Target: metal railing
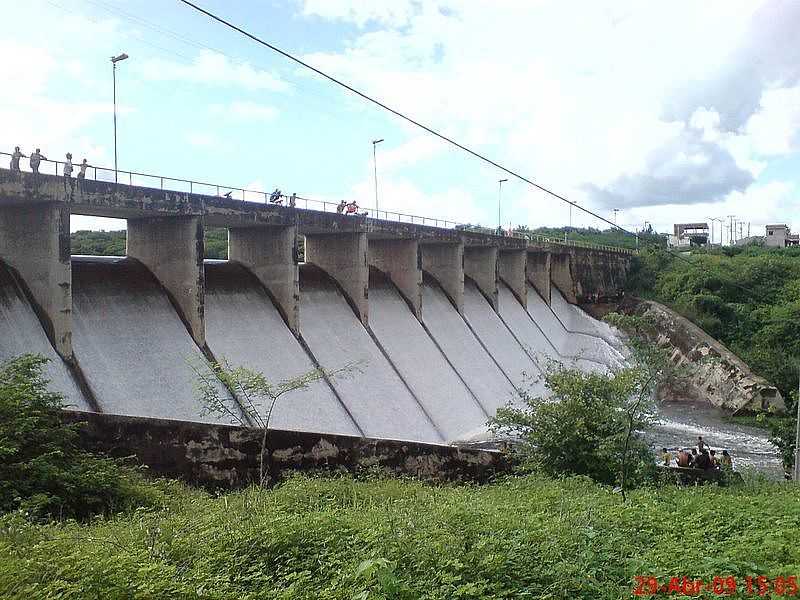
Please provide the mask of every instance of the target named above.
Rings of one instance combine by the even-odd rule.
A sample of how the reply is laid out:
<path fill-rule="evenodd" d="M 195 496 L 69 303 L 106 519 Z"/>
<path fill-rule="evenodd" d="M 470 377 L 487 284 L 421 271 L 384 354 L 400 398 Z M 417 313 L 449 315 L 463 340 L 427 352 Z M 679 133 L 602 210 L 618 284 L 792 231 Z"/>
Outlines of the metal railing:
<path fill-rule="evenodd" d="M 269 204 L 272 193 L 212 183 L 133 171 L 119 170 L 87 164 L 86 179 L 101 182 L 163 190 L 172 192 L 207 195 L 261 204 Z M 448 229 L 454 229 L 487 235 L 497 235 L 497 229 L 480 227 L 476 228 L 450 220 L 376 209 L 371 207 L 360 207 L 358 215 L 392 222 L 422 225 Z M 635 252 L 628 248 L 596 244 L 572 240 L 562 240 L 527 232 L 504 232 L 503 236 L 543 243 L 629 253 Z M 331 202 L 294 195 L 296 203 L 294 208 L 336 213 L 340 203 Z M 42 157 L 39 172 L 43 174 L 63 175 L 63 166 L 65 162 Z M 19 162 L 22 173 L 28 173 L 32 170 L 23 168 L 29 161 L 29 154 Z M 281 206 L 287 206 L 291 197 L 280 193 Z M 73 161 L 73 178 L 80 170 L 81 164 Z M 0 151 L 0 156 L 12 157 L 11 153 Z M 47 164 L 53 166 L 44 168 Z"/>

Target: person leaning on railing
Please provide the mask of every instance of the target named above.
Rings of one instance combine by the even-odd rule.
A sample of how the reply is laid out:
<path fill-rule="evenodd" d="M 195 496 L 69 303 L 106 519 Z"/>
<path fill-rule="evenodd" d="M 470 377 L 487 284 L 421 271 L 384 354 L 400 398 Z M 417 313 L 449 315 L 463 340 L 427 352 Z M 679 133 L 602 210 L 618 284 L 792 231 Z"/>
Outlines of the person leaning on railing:
<path fill-rule="evenodd" d="M 22 154 L 20 150 L 19 146 L 16 146 L 10 160 L 10 169 L 14 175 L 15 179 L 17 176 L 17 174 L 21 172 L 20 165 L 20 159 L 26 157 L 26 155 Z"/>

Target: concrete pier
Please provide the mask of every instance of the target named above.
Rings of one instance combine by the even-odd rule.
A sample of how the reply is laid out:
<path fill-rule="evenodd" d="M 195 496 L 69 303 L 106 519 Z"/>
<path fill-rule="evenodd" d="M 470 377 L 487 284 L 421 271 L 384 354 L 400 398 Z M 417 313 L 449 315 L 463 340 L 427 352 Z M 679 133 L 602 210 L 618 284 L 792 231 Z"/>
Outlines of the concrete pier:
<path fill-rule="evenodd" d="M 368 245 L 368 256 L 369 264 L 385 273 L 407 301 L 416 318 L 421 320 L 422 300 L 422 258 L 418 241 L 414 239 L 370 239 Z"/>
<path fill-rule="evenodd" d="M 576 283 L 573 274 L 571 255 L 568 250 L 563 252 L 551 252 L 550 257 L 550 276 L 552 284 L 556 286 L 564 295 L 568 302 L 575 304 L 577 302 L 576 289 Z"/>
<path fill-rule="evenodd" d="M 510 289 L 523 306 L 527 308 L 527 285 L 526 280 L 527 258 L 527 250 L 502 250 L 499 252 L 498 265 L 498 273 L 499 277 Z"/>
<path fill-rule="evenodd" d="M 367 256 L 368 250 L 366 232 L 345 233 L 305 235 L 305 249 L 306 261 L 319 267 L 328 273 L 341 287 L 363 324 L 368 326 L 368 292 L 369 270 Z"/>
<path fill-rule="evenodd" d="M 73 358 L 72 339 L 72 303 L 70 241 L 69 234 L 70 212 L 68 207 L 60 202 L 43 204 L 3 206 L 0 210 L 0 258 L 20 275 L 30 293 L 39 317 L 54 348 L 62 358 L 69 360 Z"/>
<path fill-rule="evenodd" d="M 238 262 L 251 271 L 269 292 L 290 329 L 296 334 L 299 330 L 299 274 L 297 258 L 296 226 L 256 227 L 228 228 L 228 256 L 229 260 Z"/>
<path fill-rule="evenodd" d="M 464 275 L 471 278 L 476 284 L 478 288 L 487 299 L 494 310 L 498 311 L 498 247 L 486 246 L 476 247 L 466 246 L 464 250 Z"/>
<path fill-rule="evenodd" d="M 551 294 L 551 252 L 544 250 L 529 250 L 527 254 L 527 264 L 526 268 L 527 278 L 534 288 L 541 296 L 547 304 L 550 304 Z"/>
<path fill-rule="evenodd" d="M 438 281 L 459 313 L 463 314 L 464 302 L 464 243 L 443 243 L 441 244 L 424 244 L 420 246 L 422 257 L 422 269 L 427 272 Z"/>
<path fill-rule="evenodd" d="M 127 238 L 127 255 L 142 262 L 153 274 L 170 295 L 195 342 L 202 348 L 205 344 L 204 303 L 204 271 L 203 266 L 204 246 L 202 218 L 196 216 L 181 216 L 134 219 L 128 219 Z"/>

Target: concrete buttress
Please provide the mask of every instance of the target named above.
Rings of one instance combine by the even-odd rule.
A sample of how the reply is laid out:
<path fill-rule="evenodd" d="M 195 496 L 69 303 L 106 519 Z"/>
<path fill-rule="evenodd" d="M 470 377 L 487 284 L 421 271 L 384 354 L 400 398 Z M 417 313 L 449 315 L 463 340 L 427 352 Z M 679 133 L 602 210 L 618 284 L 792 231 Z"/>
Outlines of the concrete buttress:
<path fill-rule="evenodd" d="M 368 292 L 369 270 L 367 259 L 367 235 L 361 231 L 350 233 L 305 235 L 305 248 L 306 262 L 314 264 L 328 273 L 341 287 L 362 323 L 368 326 Z"/>
<path fill-rule="evenodd" d="M 204 299 L 205 285 L 203 264 L 204 252 L 203 226 L 201 216 L 176 216 L 128 219 L 127 238 L 127 255 L 140 261 L 149 269 L 175 302 L 190 333 L 198 346 L 203 347 L 205 343 Z"/>
<path fill-rule="evenodd" d="M 526 271 L 528 280 L 543 299 L 549 305 L 551 301 L 551 253 L 546 250 L 528 250 Z"/>
<path fill-rule="evenodd" d="M 385 273 L 398 289 L 410 306 L 415 316 L 419 319 L 421 318 L 422 295 L 422 260 L 419 245 L 417 239 L 370 239 L 368 243 L 368 259 L 370 265 Z"/>
<path fill-rule="evenodd" d="M 254 227 L 228 228 L 228 260 L 239 262 L 252 272 L 270 293 L 292 332 L 296 334 L 299 330 L 299 273 L 297 258 L 296 225 L 279 227 Z"/>
<path fill-rule="evenodd" d="M 464 302 L 464 243 L 431 243 L 421 245 L 422 255 L 422 268 L 437 280 L 456 308 L 458 312 L 463 314 Z"/>
<path fill-rule="evenodd" d="M 19 274 L 30 293 L 39 317 L 53 346 L 60 356 L 66 360 L 73 359 L 72 338 L 72 293 L 71 288 L 70 217 L 69 207 L 61 203 L 39 203 L 41 204 L 4 206 L 0 210 L 0 258 Z"/>
<path fill-rule="evenodd" d="M 550 259 L 550 276 L 552 284 L 556 286 L 564 295 L 568 302 L 574 304 L 577 302 L 576 285 L 572 267 L 572 257 L 569 251 L 563 252 L 551 252 Z"/>
<path fill-rule="evenodd" d="M 527 308 L 527 286 L 526 279 L 527 257 L 527 250 L 499 250 L 498 269 L 499 277 L 510 289 L 523 306 Z"/>
<path fill-rule="evenodd" d="M 464 275 L 471 278 L 476 284 L 478 288 L 487 299 L 494 310 L 498 311 L 498 248 L 491 246 L 464 246 Z"/>

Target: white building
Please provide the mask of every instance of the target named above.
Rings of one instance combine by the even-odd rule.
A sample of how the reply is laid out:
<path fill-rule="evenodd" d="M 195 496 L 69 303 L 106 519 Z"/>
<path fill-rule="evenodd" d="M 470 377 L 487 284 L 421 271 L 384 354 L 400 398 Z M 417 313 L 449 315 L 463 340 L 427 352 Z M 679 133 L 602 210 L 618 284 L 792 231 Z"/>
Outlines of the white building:
<path fill-rule="evenodd" d="M 785 224 L 775 224 L 766 226 L 765 246 L 769 247 L 777 247 L 782 248 L 788 246 L 796 246 L 800 245 L 800 235 L 796 234 L 791 234 L 790 228 Z"/>

